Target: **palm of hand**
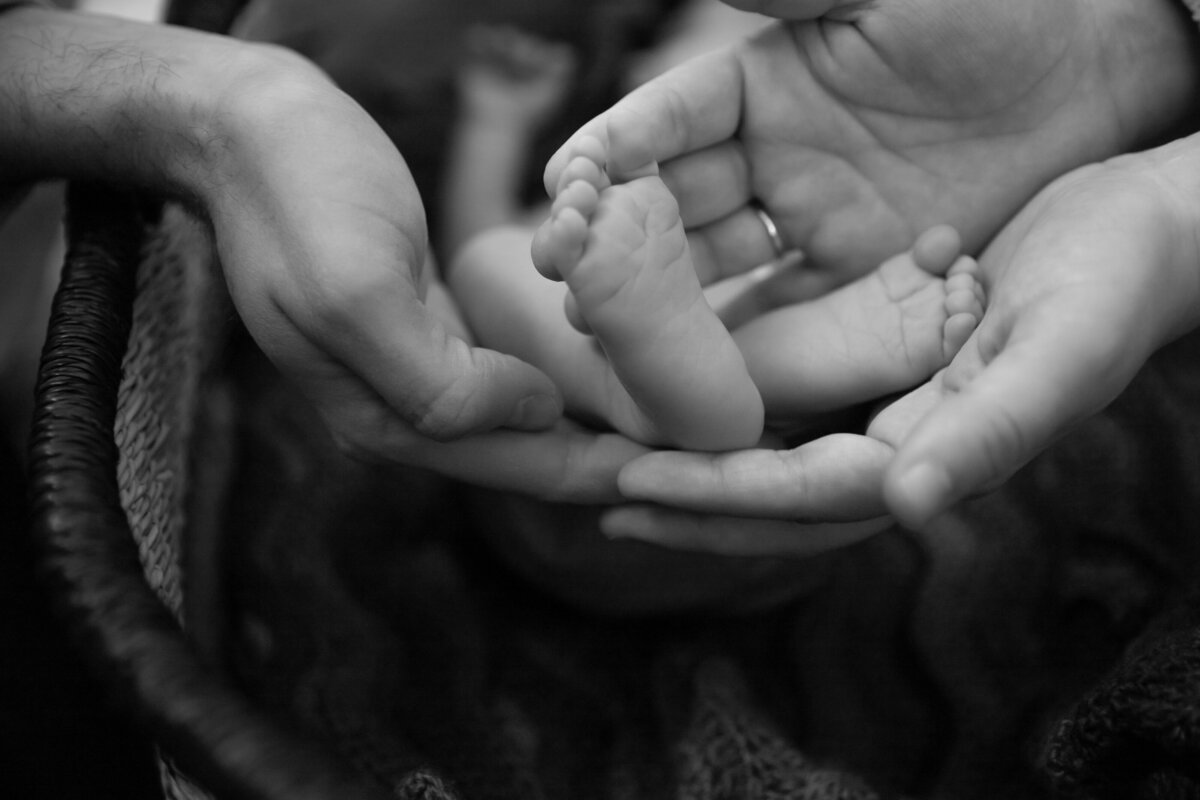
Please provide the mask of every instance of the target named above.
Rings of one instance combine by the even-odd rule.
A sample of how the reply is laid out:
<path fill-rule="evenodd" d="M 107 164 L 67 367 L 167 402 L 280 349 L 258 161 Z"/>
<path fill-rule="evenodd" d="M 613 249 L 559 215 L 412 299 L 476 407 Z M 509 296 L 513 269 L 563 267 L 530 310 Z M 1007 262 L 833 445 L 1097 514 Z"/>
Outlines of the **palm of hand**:
<path fill-rule="evenodd" d="M 936 460 L 957 486 L 943 501 L 996 486 L 1078 421 L 1102 409 L 1122 392 L 1156 348 L 1197 325 L 1200 288 L 1193 266 L 1199 256 L 1194 238 L 1180 230 L 1170 194 L 1146 167 L 1155 168 L 1151 158 L 1132 156 L 1078 170 L 1049 185 L 1008 224 L 982 254 L 980 264 L 990 285 L 990 304 L 983 322 L 949 366 L 928 383 L 877 413 L 867 434 L 899 451 L 890 471 L 898 476 L 907 465 Z M 893 510 L 918 520 L 934 509 L 909 508 L 913 498 L 893 493 Z"/>
<path fill-rule="evenodd" d="M 778 25 L 740 52 L 746 94 L 740 136 L 749 168 L 751 189 L 816 264 L 835 266 L 857 274 L 875 266 L 884 256 L 906 248 L 917 231 L 947 221 L 960 229 L 969 250 L 978 246 L 1024 201 L 1049 179 L 1078 163 L 1109 153 L 1115 146 L 1114 106 L 1104 85 L 1093 21 L 1096 7 L 1073 0 L 1048 4 L 1037 0 L 985 3 L 963 0 L 917 0 L 907 3 L 881 3 L 850 23 L 825 20 Z"/>

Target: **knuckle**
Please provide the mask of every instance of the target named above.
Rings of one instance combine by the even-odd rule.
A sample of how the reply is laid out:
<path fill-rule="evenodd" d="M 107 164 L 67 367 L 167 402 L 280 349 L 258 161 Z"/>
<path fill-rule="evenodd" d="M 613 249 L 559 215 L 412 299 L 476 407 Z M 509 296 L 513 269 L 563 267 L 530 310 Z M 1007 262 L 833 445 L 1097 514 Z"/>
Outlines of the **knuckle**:
<path fill-rule="evenodd" d="M 461 380 L 452 380 L 442 386 L 427 390 L 413 397 L 407 409 L 402 412 L 418 433 L 436 441 L 449 441 L 470 432 L 475 425 L 478 392 Z"/>
<path fill-rule="evenodd" d="M 544 501 L 555 503 L 603 502 L 618 498 L 615 472 L 597 468 L 596 448 L 603 448 L 606 436 L 595 439 L 588 438 L 572 440 L 562 449 L 553 467 L 544 473 L 545 479 L 536 489 L 537 496 Z"/>

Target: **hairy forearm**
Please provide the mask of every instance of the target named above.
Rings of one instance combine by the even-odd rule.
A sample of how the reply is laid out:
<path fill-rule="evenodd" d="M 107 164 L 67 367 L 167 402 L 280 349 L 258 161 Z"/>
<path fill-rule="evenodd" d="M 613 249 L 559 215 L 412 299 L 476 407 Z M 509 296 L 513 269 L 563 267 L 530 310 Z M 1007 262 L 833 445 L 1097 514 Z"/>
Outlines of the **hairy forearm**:
<path fill-rule="evenodd" d="M 31 6 L 13 9 L 0 16 L 0 186 L 47 178 L 102 179 L 148 187 L 182 197 L 201 195 L 205 181 L 213 179 L 215 161 L 239 129 L 247 86 L 253 91 L 254 76 L 268 74 L 278 64 L 295 69 L 294 59 L 275 50 L 183 29 Z"/>
<path fill-rule="evenodd" d="M 178 137 L 169 120 L 178 111 L 170 107 L 174 95 L 169 85 L 179 80 L 176 70 L 156 49 L 149 26 L 31 7 L 16 9 L 0 18 L 0 145 L 0 172 L 8 182 L 48 177 L 106 177 L 119 173 L 136 182 L 159 182 L 163 175 L 149 175 L 150 164 L 160 161 L 151 150 L 163 147 L 162 136 Z"/>

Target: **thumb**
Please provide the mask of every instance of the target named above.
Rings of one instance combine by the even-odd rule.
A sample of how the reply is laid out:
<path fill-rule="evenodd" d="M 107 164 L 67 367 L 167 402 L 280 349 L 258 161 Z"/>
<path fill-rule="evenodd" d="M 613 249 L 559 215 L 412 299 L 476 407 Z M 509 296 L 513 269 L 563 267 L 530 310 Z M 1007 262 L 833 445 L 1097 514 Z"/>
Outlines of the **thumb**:
<path fill-rule="evenodd" d="M 389 298 L 386 292 L 345 305 L 354 310 L 351 333 L 326 339 L 338 358 L 382 397 L 385 404 L 423 435 L 441 442 L 500 427 L 530 430 L 548 427 L 561 415 L 562 399 L 553 382 L 538 369 L 512 356 L 473 346 L 449 332 L 440 319 L 404 284 L 392 287 L 402 298 Z"/>
<path fill-rule="evenodd" d="M 918 423 L 899 448 L 883 478 L 884 503 L 901 522 L 912 529 L 922 526 L 960 499 L 999 485 L 1076 423 L 1110 403 L 1128 383 L 1137 367 L 1124 367 L 1117 342 L 1097 342 L 1070 330 L 1069 326 L 1049 325 L 1018 340 L 1015 333 L 990 362 L 980 355 L 978 331 L 943 374 L 943 400 Z"/>

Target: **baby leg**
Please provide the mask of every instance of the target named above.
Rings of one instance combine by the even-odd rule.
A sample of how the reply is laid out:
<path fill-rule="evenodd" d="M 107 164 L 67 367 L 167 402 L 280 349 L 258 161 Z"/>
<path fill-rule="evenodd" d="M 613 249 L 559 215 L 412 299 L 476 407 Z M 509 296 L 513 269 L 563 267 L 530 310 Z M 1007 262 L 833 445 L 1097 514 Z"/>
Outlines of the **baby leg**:
<path fill-rule="evenodd" d="M 705 301 L 690 255 L 678 207 L 666 185 L 655 175 L 610 186 L 596 163 L 585 157 L 568 172 L 580 176 L 558 195 L 551 217 L 538 233 L 533 252 L 541 270 L 565 279 L 579 314 L 604 351 L 626 391 L 667 442 L 688 449 L 724 450 L 756 445 L 762 431 L 763 405 L 734 340 Z"/>
<path fill-rule="evenodd" d="M 474 234 L 493 226 L 525 221 L 526 210 L 521 194 L 536 136 L 563 106 L 573 82 L 576 56 L 568 45 L 546 41 L 515 27 L 480 25 L 467 30 L 457 80 L 458 107 L 451 138 L 440 208 L 439 244 L 444 252 L 452 254 Z"/>
<path fill-rule="evenodd" d="M 947 364 L 966 341 L 982 317 L 985 297 L 974 259 L 960 255 L 961 241 L 953 228 L 938 225 L 920 236 L 911 250 L 889 259 L 873 272 L 816 300 L 776 309 L 753 320 L 733 332 L 771 419 L 780 420 L 831 410 L 874 399 L 916 385 Z"/>

